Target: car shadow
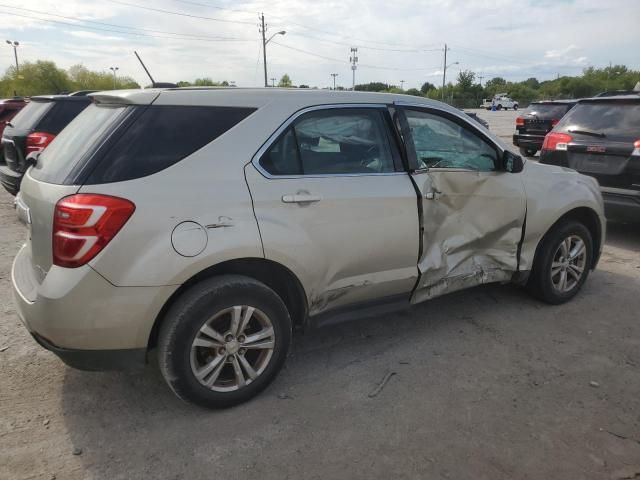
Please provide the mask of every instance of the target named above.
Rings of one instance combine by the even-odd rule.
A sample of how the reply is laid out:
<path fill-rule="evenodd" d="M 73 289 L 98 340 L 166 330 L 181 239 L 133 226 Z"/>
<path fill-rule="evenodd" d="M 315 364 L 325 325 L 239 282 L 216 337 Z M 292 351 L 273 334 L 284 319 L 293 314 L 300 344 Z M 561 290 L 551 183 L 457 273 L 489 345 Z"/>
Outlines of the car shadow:
<path fill-rule="evenodd" d="M 291 455 L 296 455 L 296 435 L 322 435 L 322 419 L 336 415 L 336 405 L 356 416 L 361 405 L 385 373 L 411 363 L 419 373 L 436 361 L 441 368 L 451 368 L 466 355 L 479 355 L 476 338 L 483 337 L 501 349 L 512 348 L 514 332 L 529 337 L 539 336 L 534 330 L 556 325 L 558 312 L 575 310 L 581 302 L 586 311 L 597 307 L 595 293 L 611 284 L 628 282 L 627 277 L 607 272 L 597 273 L 572 303 L 556 308 L 540 303 L 515 286 L 488 285 L 448 295 L 414 307 L 408 311 L 340 324 L 295 335 L 292 351 L 283 372 L 261 395 L 246 404 L 227 410 L 210 411 L 184 403 L 173 395 L 154 365 L 139 373 L 88 373 L 67 368 L 62 391 L 62 404 L 66 427 L 73 446 L 82 449 L 82 466 L 96 478 L 183 478 L 183 472 L 190 472 L 185 477 L 198 478 L 248 459 L 244 451 L 268 450 L 275 441 Z M 416 391 L 406 397 L 396 397 L 394 408 L 408 408 L 425 393 Z M 386 416 L 384 409 L 375 414 Z"/>
<path fill-rule="evenodd" d="M 608 222 L 607 227 L 607 234 L 605 243 L 614 247 L 629 250 L 635 252 L 640 252 L 640 223 L 633 224 L 629 223 Z"/>

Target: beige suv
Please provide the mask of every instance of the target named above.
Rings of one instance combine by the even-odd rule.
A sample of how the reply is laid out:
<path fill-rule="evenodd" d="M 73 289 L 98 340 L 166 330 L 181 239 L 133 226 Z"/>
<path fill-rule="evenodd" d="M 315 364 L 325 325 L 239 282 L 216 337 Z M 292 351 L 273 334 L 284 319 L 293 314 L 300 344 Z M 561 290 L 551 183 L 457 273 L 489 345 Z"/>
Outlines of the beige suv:
<path fill-rule="evenodd" d="M 459 111 L 441 103 L 402 95 L 271 89 L 172 89 L 94 93 L 92 104 L 55 139 L 24 177 L 15 208 L 28 228 L 28 239 L 13 263 L 12 278 L 18 313 L 36 341 L 72 366 L 84 369 L 124 368 L 145 364 L 148 350 L 156 348 L 162 373 L 177 396 L 208 407 L 225 407 L 245 401 L 264 389 L 282 367 L 295 329 L 366 315 L 379 314 L 461 289 L 492 282 L 513 282 L 524 285 L 545 302 L 561 303 L 575 296 L 598 261 L 606 227 L 597 181 L 568 169 L 524 162 L 491 133 Z"/>

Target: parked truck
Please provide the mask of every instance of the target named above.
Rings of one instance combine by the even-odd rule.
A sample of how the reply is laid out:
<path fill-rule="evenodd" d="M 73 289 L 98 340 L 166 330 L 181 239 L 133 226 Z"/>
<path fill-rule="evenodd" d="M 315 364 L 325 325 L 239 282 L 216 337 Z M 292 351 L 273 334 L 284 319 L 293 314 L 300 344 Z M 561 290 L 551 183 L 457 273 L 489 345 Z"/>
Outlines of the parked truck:
<path fill-rule="evenodd" d="M 483 99 L 482 103 L 480 104 L 480 108 L 485 108 L 490 111 L 494 105 L 497 110 L 513 108 L 514 110 L 518 110 L 518 102 L 510 98 L 507 93 L 498 93 L 491 99 Z"/>

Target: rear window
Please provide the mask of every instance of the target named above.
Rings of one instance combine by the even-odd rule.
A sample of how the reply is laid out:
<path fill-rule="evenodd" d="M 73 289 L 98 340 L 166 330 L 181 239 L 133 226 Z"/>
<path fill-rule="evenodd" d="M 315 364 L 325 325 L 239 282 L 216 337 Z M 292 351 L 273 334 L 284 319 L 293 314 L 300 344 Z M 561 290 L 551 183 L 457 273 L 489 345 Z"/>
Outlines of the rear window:
<path fill-rule="evenodd" d="M 141 115 L 123 132 L 108 151 L 86 181 L 90 184 L 116 182 L 138 178 L 158 172 L 178 162 L 206 145 L 233 127 L 256 110 L 252 108 L 188 106 L 152 106 L 145 108 Z"/>
<path fill-rule="evenodd" d="M 40 101 L 32 101 L 24 107 L 16 117 L 15 116 L 11 123 L 17 128 L 22 129 L 32 129 L 43 116 L 52 106 L 53 102 L 49 101 L 42 102 Z"/>
<path fill-rule="evenodd" d="M 640 135 L 640 102 L 629 102 L 615 101 L 611 102 L 600 101 L 580 103 L 565 115 L 556 128 L 556 131 L 583 130 L 600 133 L 612 138 L 620 137 L 637 139 Z"/>
<path fill-rule="evenodd" d="M 556 104 L 530 104 L 524 112 L 524 114 L 536 117 L 539 119 L 558 119 L 562 118 L 572 105 Z"/>
<path fill-rule="evenodd" d="M 32 168 L 30 173 L 33 178 L 49 183 L 63 184 L 68 176 L 77 164 L 89 154 L 103 137 L 105 133 L 113 126 L 125 111 L 126 107 L 111 107 L 91 105 L 73 120 L 53 141 L 40 155 L 37 165 Z"/>
<path fill-rule="evenodd" d="M 56 135 L 62 131 L 74 118 L 91 103 L 87 101 L 58 101 L 53 102 L 53 106 L 49 111 L 35 127 L 39 131 L 50 133 Z"/>

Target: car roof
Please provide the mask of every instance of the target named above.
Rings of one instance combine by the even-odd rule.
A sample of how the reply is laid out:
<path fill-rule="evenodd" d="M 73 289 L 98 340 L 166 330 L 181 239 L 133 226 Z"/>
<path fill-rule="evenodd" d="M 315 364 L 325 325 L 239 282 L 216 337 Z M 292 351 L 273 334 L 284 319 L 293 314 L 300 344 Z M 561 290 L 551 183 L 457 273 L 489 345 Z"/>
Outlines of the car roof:
<path fill-rule="evenodd" d="M 388 104 L 397 103 L 432 106 L 460 114 L 460 110 L 437 101 L 415 96 L 387 93 L 352 91 L 339 91 L 314 89 L 280 88 L 199 87 L 183 87 L 184 88 L 107 91 L 90 94 L 96 103 L 115 104 L 131 104 L 198 105 L 237 106 L 259 108 L 273 102 L 284 102 L 293 108 L 303 108 L 307 106 L 339 104 Z"/>
<path fill-rule="evenodd" d="M 561 99 L 557 100 L 546 100 L 534 101 L 530 103 L 532 104 L 572 104 L 576 103 L 581 100 L 579 99 Z"/>
<path fill-rule="evenodd" d="M 605 102 L 630 102 L 628 101 L 636 102 L 640 102 L 640 94 L 630 94 L 628 95 L 619 95 L 603 97 L 595 97 L 583 99 L 578 103 Z"/>

